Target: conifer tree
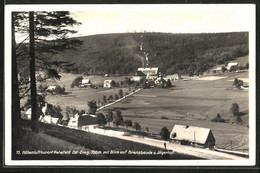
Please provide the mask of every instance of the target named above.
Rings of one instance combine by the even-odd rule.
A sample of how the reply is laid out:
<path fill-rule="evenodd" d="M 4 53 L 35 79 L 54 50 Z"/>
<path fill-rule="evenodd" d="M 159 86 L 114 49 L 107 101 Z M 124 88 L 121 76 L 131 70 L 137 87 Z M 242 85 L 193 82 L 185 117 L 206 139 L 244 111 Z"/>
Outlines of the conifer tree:
<path fill-rule="evenodd" d="M 75 46 L 82 44 L 82 42 L 76 39 L 68 38 L 71 34 L 78 32 L 69 28 L 71 26 L 80 24 L 71 17 L 69 12 L 65 11 L 53 11 L 49 12 L 43 11 L 39 11 L 35 12 L 18 12 L 11 14 L 14 20 L 11 24 L 16 24 L 16 28 L 12 28 L 12 32 L 15 37 L 15 34 L 28 34 L 27 38 L 27 44 L 26 41 L 22 42 L 18 45 L 15 44 L 15 40 L 13 38 L 13 48 L 16 52 L 16 60 L 19 61 L 19 57 L 23 61 L 23 65 L 30 64 L 29 68 L 30 70 L 30 88 L 25 89 L 27 93 L 31 89 L 32 124 L 32 131 L 38 132 L 37 124 L 38 120 L 38 114 L 37 95 L 35 73 L 36 70 L 43 71 L 47 74 L 45 79 L 50 78 L 58 79 L 61 77 L 58 73 L 57 68 L 73 68 L 74 63 L 69 63 L 65 61 L 53 57 L 65 49 L 72 49 L 77 47 Z M 13 72 L 17 72 L 17 65 L 13 64 Z M 20 111 L 18 107 L 19 103 L 13 102 L 14 106 Z M 15 76 L 14 75 L 13 87 L 18 87 L 14 84 L 19 80 L 15 80 Z M 13 96 L 17 98 L 17 94 Z M 17 114 L 17 118 L 21 115 Z M 29 37 L 29 44 L 28 42 Z"/>

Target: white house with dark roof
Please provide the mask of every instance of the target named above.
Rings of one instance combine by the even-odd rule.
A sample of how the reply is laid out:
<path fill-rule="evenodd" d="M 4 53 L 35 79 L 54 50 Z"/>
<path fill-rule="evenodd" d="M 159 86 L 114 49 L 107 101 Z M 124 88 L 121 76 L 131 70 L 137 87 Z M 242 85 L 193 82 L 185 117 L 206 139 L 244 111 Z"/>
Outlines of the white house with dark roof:
<path fill-rule="evenodd" d="M 80 85 L 82 87 L 90 87 L 91 86 L 91 82 L 90 79 L 83 78 Z"/>
<path fill-rule="evenodd" d="M 146 76 L 153 76 L 158 75 L 158 72 L 159 68 L 157 67 L 144 67 L 146 68 L 141 67 L 143 68 L 138 68 L 137 72 L 138 71 L 139 71 L 143 72 Z"/>
<path fill-rule="evenodd" d="M 228 71 L 229 69 L 230 71 L 231 67 L 238 67 L 239 63 L 237 62 L 231 62 L 229 63 L 228 63 L 226 67 Z"/>
<path fill-rule="evenodd" d="M 94 128 L 98 126 L 98 120 L 95 115 L 85 114 L 84 114 L 81 116 L 75 115 L 75 117 L 69 120 L 68 126 L 72 128 L 81 129 L 79 130 L 84 130 L 88 131 L 90 128 Z"/>
<path fill-rule="evenodd" d="M 46 103 L 44 107 L 42 107 L 41 112 L 40 111 L 38 116 L 39 118 L 38 120 L 41 122 L 49 124 L 55 124 L 59 123 L 60 120 L 61 122 L 61 117 L 59 117 L 59 115 L 53 110 L 52 105 L 50 105 Z M 25 113 L 25 118 L 27 119 L 31 119 L 31 116 L 32 112 L 30 107 Z"/>
<path fill-rule="evenodd" d="M 174 141 L 178 141 L 182 143 L 183 142 L 196 145 L 205 148 L 214 148 L 215 144 L 215 139 L 211 129 L 207 128 L 197 127 L 193 126 L 181 125 L 174 125 L 174 126 L 170 134 L 170 139 L 172 139 Z"/>
<path fill-rule="evenodd" d="M 114 81 L 112 80 L 105 80 L 103 86 L 105 88 L 112 88 L 113 87 L 112 84 Z"/>

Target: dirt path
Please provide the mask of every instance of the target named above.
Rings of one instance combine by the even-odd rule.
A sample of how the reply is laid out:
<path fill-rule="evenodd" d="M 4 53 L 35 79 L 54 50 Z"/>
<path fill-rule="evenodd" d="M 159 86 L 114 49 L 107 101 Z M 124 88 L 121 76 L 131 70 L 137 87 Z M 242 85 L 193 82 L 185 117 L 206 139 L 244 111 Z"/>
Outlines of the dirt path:
<path fill-rule="evenodd" d="M 101 111 L 100 110 L 112 105 L 114 105 L 114 104 L 123 100 L 128 97 L 141 90 L 141 88 L 138 89 L 123 97 L 115 101 L 100 107 L 100 108 L 97 109 L 97 111 Z"/>
<path fill-rule="evenodd" d="M 207 149 L 203 149 L 189 146 L 184 146 L 179 144 L 166 142 L 166 148 L 169 150 L 171 150 L 178 153 L 190 155 L 194 156 L 199 157 L 210 160 L 246 160 L 247 158 L 242 157 L 230 154 L 219 152 Z M 98 133 L 99 134 L 107 136 L 114 137 L 122 139 L 140 143 L 156 147 L 164 149 L 164 141 L 156 140 L 149 138 L 143 138 L 139 136 L 128 136 L 114 135 L 110 134 Z"/>

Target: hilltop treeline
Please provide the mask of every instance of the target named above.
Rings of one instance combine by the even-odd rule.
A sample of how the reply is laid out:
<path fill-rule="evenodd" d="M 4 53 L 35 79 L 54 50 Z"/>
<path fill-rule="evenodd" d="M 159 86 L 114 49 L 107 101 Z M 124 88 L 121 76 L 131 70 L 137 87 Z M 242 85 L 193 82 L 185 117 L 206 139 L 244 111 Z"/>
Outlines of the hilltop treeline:
<path fill-rule="evenodd" d="M 243 56 L 248 54 L 248 32 L 235 32 L 233 33 L 214 33 L 192 34 L 181 34 L 159 33 L 137 33 L 115 34 L 109 34 L 79 37 L 79 40 L 83 41 L 83 45 L 79 47 L 77 51 L 65 51 L 62 55 L 56 56 L 60 59 L 71 61 L 76 63 L 77 69 L 69 72 L 91 74 L 133 74 L 137 68 L 143 66 L 145 57 L 144 56 L 143 51 L 148 52 L 149 64 L 152 67 L 159 67 L 161 72 L 165 74 L 179 73 L 188 74 L 198 74 L 205 71 L 215 65 L 227 62 L 237 57 Z M 141 43 L 143 46 L 141 52 L 140 48 Z"/>

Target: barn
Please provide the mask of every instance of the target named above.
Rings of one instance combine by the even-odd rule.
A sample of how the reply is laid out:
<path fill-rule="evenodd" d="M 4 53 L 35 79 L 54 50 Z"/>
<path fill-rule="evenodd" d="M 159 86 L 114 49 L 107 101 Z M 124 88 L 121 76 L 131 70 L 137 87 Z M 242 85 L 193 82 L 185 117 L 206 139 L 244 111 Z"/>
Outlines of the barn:
<path fill-rule="evenodd" d="M 180 144 L 187 144 L 185 145 L 191 144 L 204 148 L 210 148 L 210 149 L 214 148 L 215 144 L 215 139 L 211 129 L 207 128 L 198 127 L 185 125 L 174 125 L 174 126 L 170 134 L 170 139 L 174 140 L 172 141 L 177 141 L 182 143 Z"/>
<path fill-rule="evenodd" d="M 88 131 L 90 127 L 91 128 L 94 128 L 98 126 L 98 120 L 95 115 L 85 114 L 81 115 L 83 116 L 76 116 L 69 121 L 68 126 L 74 128 L 81 129 L 79 130 L 84 130 Z"/>

